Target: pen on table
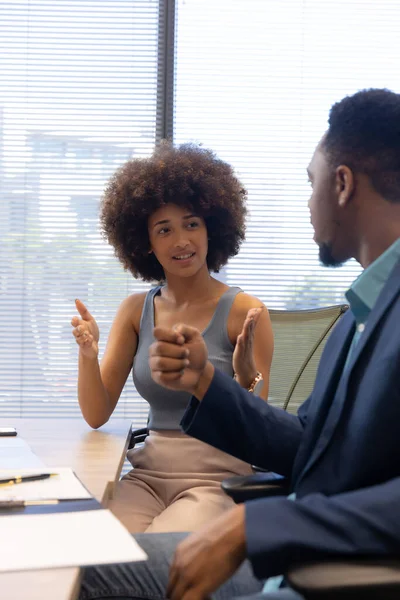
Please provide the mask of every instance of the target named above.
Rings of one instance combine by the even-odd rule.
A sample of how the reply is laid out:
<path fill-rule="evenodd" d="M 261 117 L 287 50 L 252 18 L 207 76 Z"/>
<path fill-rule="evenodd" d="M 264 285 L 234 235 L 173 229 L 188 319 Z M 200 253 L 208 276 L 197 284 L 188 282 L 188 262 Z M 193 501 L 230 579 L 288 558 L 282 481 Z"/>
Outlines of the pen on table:
<path fill-rule="evenodd" d="M 4 509 L 23 508 L 27 506 L 55 505 L 60 503 L 60 501 L 56 499 L 51 499 L 47 500 L 30 500 L 32 501 L 26 500 L 27 501 L 21 500 L 10 500 L 0 501 L 0 511 Z"/>
<path fill-rule="evenodd" d="M 0 486 L 7 486 L 22 483 L 34 481 L 42 480 L 57 476 L 57 473 L 48 473 L 44 474 L 31 475 L 23 476 L 9 477 L 5 479 L 0 479 Z"/>

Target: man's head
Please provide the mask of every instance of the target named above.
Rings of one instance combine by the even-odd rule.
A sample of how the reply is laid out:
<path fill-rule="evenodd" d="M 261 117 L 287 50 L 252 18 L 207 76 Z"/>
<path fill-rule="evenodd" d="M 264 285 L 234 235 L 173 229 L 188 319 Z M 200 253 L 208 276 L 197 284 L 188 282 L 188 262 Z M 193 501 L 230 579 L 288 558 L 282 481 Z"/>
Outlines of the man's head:
<path fill-rule="evenodd" d="M 353 257 L 360 259 L 360 243 L 375 229 L 377 237 L 382 236 L 382 223 L 389 221 L 390 212 L 400 215 L 400 95 L 383 89 L 372 89 L 358 92 L 333 105 L 330 112 L 328 130 L 317 147 L 308 169 L 313 191 L 309 203 L 311 218 L 315 232 L 315 240 L 319 246 L 321 263 L 330 266 L 336 266 Z"/>

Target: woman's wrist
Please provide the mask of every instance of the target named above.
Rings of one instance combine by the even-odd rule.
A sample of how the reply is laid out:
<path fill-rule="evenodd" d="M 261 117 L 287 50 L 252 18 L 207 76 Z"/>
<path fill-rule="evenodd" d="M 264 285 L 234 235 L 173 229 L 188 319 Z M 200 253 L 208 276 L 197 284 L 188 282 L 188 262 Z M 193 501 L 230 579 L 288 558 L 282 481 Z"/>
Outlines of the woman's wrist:
<path fill-rule="evenodd" d="M 246 389 L 249 387 L 257 375 L 257 370 L 255 369 L 253 370 L 252 370 L 247 373 L 242 373 L 236 372 L 234 375 L 234 379 L 238 382 L 240 386 Z"/>
<path fill-rule="evenodd" d="M 262 379 L 262 374 L 255 370 L 248 375 L 244 376 L 237 373 L 234 374 L 234 378 L 239 384 L 242 387 L 250 392 L 253 392 L 255 387 Z"/>
<path fill-rule="evenodd" d="M 79 356 L 79 357 L 83 364 L 99 364 L 99 361 L 98 352 L 94 352 L 89 357 L 80 347 Z"/>

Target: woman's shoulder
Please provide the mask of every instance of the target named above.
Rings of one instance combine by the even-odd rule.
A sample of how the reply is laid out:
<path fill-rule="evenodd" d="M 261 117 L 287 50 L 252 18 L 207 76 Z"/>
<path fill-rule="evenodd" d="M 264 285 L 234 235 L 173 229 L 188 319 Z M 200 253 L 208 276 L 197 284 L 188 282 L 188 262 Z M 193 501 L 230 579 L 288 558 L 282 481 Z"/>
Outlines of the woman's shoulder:
<path fill-rule="evenodd" d="M 123 300 L 121 303 L 116 316 L 116 320 L 125 321 L 131 322 L 137 333 L 140 327 L 140 322 L 143 309 L 146 297 L 149 292 L 140 292 L 132 294 Z"/>
<path fill-rule="evenodd" d="M 120 310 L 127 311 L 127 310 L 131 311 L 134 310 L 141 309 L 147 296 L 148 292 L 141 292 L 135 293 L 130 295 L 123 300 L 120 305 Z"/>
<path fill-rule="evenodd" d="M 265 304 L 258 298 L 245 292 L 237 293 L 232 306 L 232 311 L 234 312 L 235 316 L 246 315 L 248 311 L 252 308 L 266 308 Z"/>

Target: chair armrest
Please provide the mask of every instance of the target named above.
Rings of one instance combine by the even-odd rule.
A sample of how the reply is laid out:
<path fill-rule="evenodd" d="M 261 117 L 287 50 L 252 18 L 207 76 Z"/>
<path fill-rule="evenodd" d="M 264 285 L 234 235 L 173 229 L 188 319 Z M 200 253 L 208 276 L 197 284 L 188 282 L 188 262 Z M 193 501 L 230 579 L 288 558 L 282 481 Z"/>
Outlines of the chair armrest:
<path fill-rule="evenodd" d="M 132 449 L 135 445 L 143 442 L 147 436 L 148 434 L 148 429 L 146 428 L 141 428 L 133 431 L 132 432 L 128 447 L 128 449 Z"/>
<path fill-rule="evenodd" d="M 290 586 L 303 595 L 306 600 L 332 600 L 336 599 L 345 600 L 398 600 L 400 596 L 400 559 L 359 559 L 334 560 L 333 561 L 296 566 L 291 568 L 285 576 Z"/>
<path fill-rule="evenodd" d="M 246 501 L 264 497 L 289 494 L 289 481 L 284 477 L 272 472 L 260 472 L 247 476 L 237 476 L 226 479 L 222 481 L 221 486 L 225 493 L 234 500 L 235 503 L 241 503 Z"/>

